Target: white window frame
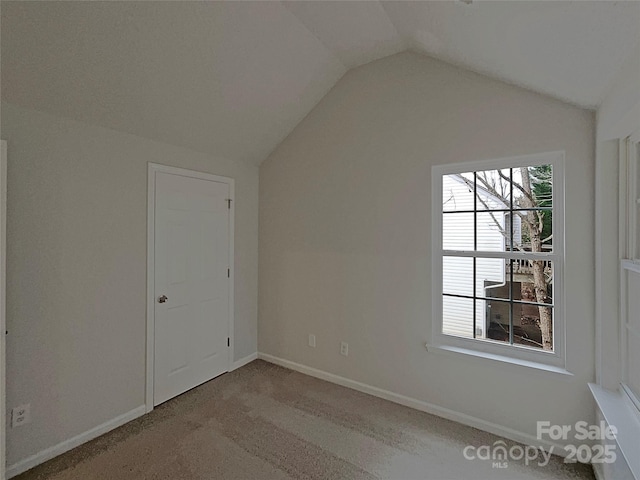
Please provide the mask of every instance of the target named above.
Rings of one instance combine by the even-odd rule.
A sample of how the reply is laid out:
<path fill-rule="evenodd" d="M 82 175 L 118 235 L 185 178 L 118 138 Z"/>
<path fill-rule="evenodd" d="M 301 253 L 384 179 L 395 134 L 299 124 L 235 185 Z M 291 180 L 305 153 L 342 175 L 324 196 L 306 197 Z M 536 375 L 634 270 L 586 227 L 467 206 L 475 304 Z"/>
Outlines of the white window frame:
<path fill-rule="evenodd" d="M 437 165 L 432 167 L 432 308 L 432 329 L 430 342 L 427 346 L 428 350 L 440 350 L 461 353 L 563 373 L 569 373 L 564 370 L 566 362 L 564 277 L 565 255 L 564 214 L 565 206 L 564 183 L 564 152 L 556 151 L 535 154 L 489 160 Z M 526 346 L 505 344 L 497 341 L 459 337 L 443 333 L 442 308 L 442 258 L 447 255 L 489 258 L 537 258 L 554 261 L 553 301 L 554 347 L 553 352 L 534 349 Z M 459 250 L 453 251 L 442 249 L 442 179 L 444 175 L 468 172 L 531 166 L 552 165 L 553 179 L 552 201 L 553 209 L 553 252 L 533 253 Z"/>

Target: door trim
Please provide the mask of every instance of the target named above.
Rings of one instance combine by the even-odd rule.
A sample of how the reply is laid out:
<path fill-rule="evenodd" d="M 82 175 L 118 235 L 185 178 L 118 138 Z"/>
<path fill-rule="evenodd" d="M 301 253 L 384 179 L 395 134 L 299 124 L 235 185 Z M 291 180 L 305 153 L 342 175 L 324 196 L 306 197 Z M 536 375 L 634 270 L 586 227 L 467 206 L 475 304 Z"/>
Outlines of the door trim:
<path fill-rule="evenodd" d="M 230 178 L 148 162 L 148 169 L 147 232 L 147 295 L 146 318 L 146 383 L 145 404 L 147 413 L 154 409 L 154 367 L 155 357 L 154 353 L 155 341 L 155 287 L 154 282 L 155 274 L 155 178 L 157 173 L 162 173 L 223 183 L 229 185 L 229 194 L 231 202 L 229 220 L 229 256 L 230 260 L 229 299 L 229 331 L 230 345 L 228 351 L 228 363 L 227 372 L 231 369 L 234 357 L 234 228 L 235 206 L 234 180 Z"/>

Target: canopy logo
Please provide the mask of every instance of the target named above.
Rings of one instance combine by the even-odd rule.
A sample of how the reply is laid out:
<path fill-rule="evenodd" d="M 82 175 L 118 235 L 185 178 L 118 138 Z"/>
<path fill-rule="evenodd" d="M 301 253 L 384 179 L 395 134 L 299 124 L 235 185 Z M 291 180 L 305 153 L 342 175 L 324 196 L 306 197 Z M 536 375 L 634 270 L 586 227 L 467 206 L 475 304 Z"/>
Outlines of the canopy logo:
<path fill-rule="evenodd" d="M 463 451 L 464 457 L 468 460 L 476 460 L 492 461 L 492 468 L 507 468 L 510 460 L 517 461 L 524 460 L 525 465 L 529 465 L 533 462 L 537 462 L 537 465 L 543 467 L 549 463 L 552 453 L 544 450 L 540 447 L 516 445 L 508 448 L 506 442 L 502 440 L 498 440 L 491 445 L 484 445 L 477 447 L 470 445 L 466 446 Z"/>
<path fill-rule="evenodd" d="M 499 440 L 490 445 L 475 446 L 469 445 L 463 449 L 464 459 L 471 460 L 491 461 L 493 468 L 508 468 L 509 461 L 522 462 L 526 465 L 536 465 L 543 468 L 549 464 L 555 448 L 560 449 L 565 463 L 613 463 L 616 459 L 616 446 L 614 440 L 617 433 L 616 427 L 608 425 L 603 421 L 596 425 L 583 421 L 577 422 L 573 425 L 557 425 L 547 421 L 537 421 L 537 439 L 545 443 L 561 441 L 563 447 L 551 445 L 546 448 L 539 446 L 514 445 L 509 448 L 505 441 Z M 612 444 L 605 444 L 610 440 Z M 576 443 L 567 443 L 572 441 Z"/>

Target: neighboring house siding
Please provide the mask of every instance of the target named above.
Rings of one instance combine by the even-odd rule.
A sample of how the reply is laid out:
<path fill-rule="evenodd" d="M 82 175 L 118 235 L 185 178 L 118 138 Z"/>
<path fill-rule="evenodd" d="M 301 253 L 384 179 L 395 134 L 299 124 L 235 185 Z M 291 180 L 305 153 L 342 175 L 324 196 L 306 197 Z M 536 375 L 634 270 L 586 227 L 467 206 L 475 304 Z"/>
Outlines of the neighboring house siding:
<path fill-rule="evenodd" d="M 505 282 L 505 265 L 503 259 L 478 258 L 476 262 L 476 282 L 473 286 L 473 259 L 468 257 L 444 257 L 443 262 L 443 293 L 472 295 L 475 286 L 476 295 L 484 296 L 485 281 L 496 285 Z M 443 215 L 443 250 L 473 250 L 474 234 L 474 219 L 472 213 L 448 213 Z M 443 333 L 469 337 L 473 337 L 473 299 L 443 297 Z M 500 230 L 505 228 L 505 221 L 503 213 L 495 213 L 495 220 L 500 224 L 499 228 L 489 213 L 479 213 L 477 228 L 478 250 L 491 251 L 503 251 L 505 247 L 505 239 Z M 445 211 L 472 210 L 474 205 L 474 195 L 464 181 L 455 175 L 443 176 L 443 207 Z M 486 301 L 476 300 L 476 336 L 485 338 L 486 328 Z M 489 208 L 506 208 L 503 204 L 482 189 L 476 192 Z M 516 240 L 519 240 L 520 224 L 515 225 Z"/>

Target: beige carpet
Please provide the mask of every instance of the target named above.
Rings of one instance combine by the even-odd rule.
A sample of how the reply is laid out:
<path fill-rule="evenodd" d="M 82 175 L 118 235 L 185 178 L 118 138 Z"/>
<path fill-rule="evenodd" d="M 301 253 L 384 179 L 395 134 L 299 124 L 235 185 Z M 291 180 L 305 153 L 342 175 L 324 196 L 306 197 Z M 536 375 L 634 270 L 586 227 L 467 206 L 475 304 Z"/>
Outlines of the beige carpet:
<path fill-rule="evenodd" d="M 561 458 L 555 456 L 546 467 L 525 466 L 523 462 L 510 461 L 507 469 L 493 469 L 490 461 L 466 460 L 462 452 L 466 445 L 492 445 L 499 437 L 260 361 L 255 362 L 218 378 L 160 406 L 151 413 L 15 478 L 22 480 L 115 479 L 239 479 L 427 479 L 594 479 L 590 466 L 564 464 Z"/>

